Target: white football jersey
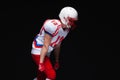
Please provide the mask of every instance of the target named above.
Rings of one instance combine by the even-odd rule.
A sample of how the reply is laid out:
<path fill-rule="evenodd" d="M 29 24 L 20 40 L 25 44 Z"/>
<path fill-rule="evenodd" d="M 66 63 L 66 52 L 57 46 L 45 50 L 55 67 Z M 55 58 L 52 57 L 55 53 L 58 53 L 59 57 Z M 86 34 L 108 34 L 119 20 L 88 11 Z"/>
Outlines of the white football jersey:
<path fill-rule="evenodd" d="M 40 55 L 40 52 L 42 48 L 44 41 L 44 36 L 45 34 L 49 34 L 52 38 L 51 43 L 49 47 L 47 55 L 50 56 L 51 51 L 55 48 L 56 45 L 62 42 L 62 41 L 67 35 L 69 31 L 69 29 L 63 30 L 62 25 L 61 27 L 61 22 L 59 20 L 55 19 L 49 19 L 45 21 L 40 31 L 35 38 L 32 44 L 32 48 L 31 53 L 33 54 Z"/>

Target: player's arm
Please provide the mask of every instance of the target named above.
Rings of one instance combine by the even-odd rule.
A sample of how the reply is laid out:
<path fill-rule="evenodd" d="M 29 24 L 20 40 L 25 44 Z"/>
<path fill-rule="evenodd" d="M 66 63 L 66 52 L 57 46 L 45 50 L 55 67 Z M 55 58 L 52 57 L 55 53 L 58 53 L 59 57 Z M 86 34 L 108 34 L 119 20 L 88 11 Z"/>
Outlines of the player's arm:
<path fill-rule="evenodd" d="M 54 69 L 58 70 L 56 69 L 58 69 L 60 65 L 59 64 L 59 57 L 60 53 L 61 43 L 59 44 L 55 47 L 54 53 L 55 59 Z"/>
<path fill-rule="evenodd" d="M 40 58 L 39 67 L 38 67 L 40 71 L 44 71 L 45 70 L 44 63 L 44 59 L 48 51 L 49 46 L 51 42 L 51 38 L 52 38 L 49 34 L 45 34 L 44 38 L 44 42 L 41 52 Z"/>
<path fill-rule="evenodd" d="M 51 40 L 53 35 L 52 35 L 55 31 L 53 28 L 53 24 L 52 26 L 50 22 L 49 24 L 49 21 L 45 23 L 43 28 L 45 29 L 43 29 L 45 33 L 44 37 L 44 41 L 43 46 L 40 53 L 41 53 L 40 56 L 39 69 L 40 71 L 44 71 L 45 67 L 44 66 L 44 59 L 48 51 L 49 45 L 51 44 Z"/>
<path fill-rule="evenodd" d="M 43 27 L 45 32 L 44 39 L 43 47 L 42 48 L 40 58 L 40 63 L 43 63 L 44 62 L 44 58 L 46 55 L 48 51 L 49 46 L 51 42 L 52 34 L 54 33 L 53 26 L 52 24 L 51 26 L 51 24 L 48 19 L 47 22 L 46 20 L 43 26 L 45 27 Z"/>
<path fill-rule="evenodd" d="M 39 70 L 42 71 L 43 71 L 45 67 L 44 66 L 44 59 L 48 51 L 49 46 L 51 43 L 52 38 L 57 28 L 51 21 L 52 20 L 47 20 L 43 26 L 45 27 L 43 27 L 44 29 L 45 34 L 44 37 L 44 43 L 42 48 L 40 57 Z"/>
<path fill-rule="evenodd" d="M 45 34 L 44 38 L 44 42 L 41 52 L 40 59 L 40 63 L 43 63 L 44 61 L 44 59 L 48 51 L 49 46 L 51 42 L 51 38 L 52 38 L 49 34 Z"/>
<path fill-rule="evenodd" d="M 61 43 L 57 45 L 56 46 L 54 51 L 55 61 L 58 62 L 59 62 L 59 57 L 60 53 Z"/>

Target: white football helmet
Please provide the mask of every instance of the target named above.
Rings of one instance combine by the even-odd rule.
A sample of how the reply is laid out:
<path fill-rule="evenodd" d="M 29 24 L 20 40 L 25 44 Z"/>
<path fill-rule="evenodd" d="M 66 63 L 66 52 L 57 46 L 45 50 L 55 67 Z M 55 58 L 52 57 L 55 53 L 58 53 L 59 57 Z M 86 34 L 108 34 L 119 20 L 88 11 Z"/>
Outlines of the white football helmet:
<path fill-rule="evenodd" d="M 74 25 L 74 21 L 78 20 L 78 12 L 72 7 L 67 6 L 67 7 L 62 8 L 59 14 L 59 19 L 60 17 L 61 22 L 67 26 L 67 28 L 72 28 L 70 27 Z"/>

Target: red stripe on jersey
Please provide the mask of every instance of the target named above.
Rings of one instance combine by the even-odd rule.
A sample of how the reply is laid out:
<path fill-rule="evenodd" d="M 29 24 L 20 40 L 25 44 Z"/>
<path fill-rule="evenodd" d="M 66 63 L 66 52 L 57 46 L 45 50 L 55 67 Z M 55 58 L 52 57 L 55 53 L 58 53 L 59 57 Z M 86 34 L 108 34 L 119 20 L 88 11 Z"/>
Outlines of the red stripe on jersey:
<path fill-rule="evenodd" d="M 64 38 L 63 35 L 60 39 L 60 41 L 61 43 Z"/>
<path fill-rule="evenodd" d="M 57 37 L 59 38 L 55 39 L 57 40 L 52 43 L 49 45 L 53 47 L 56 46 L 57 41 L 60 39 L 60 36 Z"/>

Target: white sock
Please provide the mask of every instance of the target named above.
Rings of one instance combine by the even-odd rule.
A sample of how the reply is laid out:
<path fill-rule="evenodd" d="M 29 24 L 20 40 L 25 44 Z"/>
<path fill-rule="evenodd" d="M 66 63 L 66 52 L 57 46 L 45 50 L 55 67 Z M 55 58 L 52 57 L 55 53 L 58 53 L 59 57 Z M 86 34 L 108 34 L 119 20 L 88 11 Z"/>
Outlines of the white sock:
<path fill-rule="evenodd" d="M 46 80 L 50 80 L 52 79 L 46 78 Z"/>
<path fill-rule="evenodd" d="M 37 80 L 37 77 L 36 77 L 32 80 Z M 52 79 L 46 78 L 46 80 L 50 80 Z"/>
<path fill-rule="evenodd" d="M 37 80 L 37 77 L 36 77 L 32 80 Z"/>

